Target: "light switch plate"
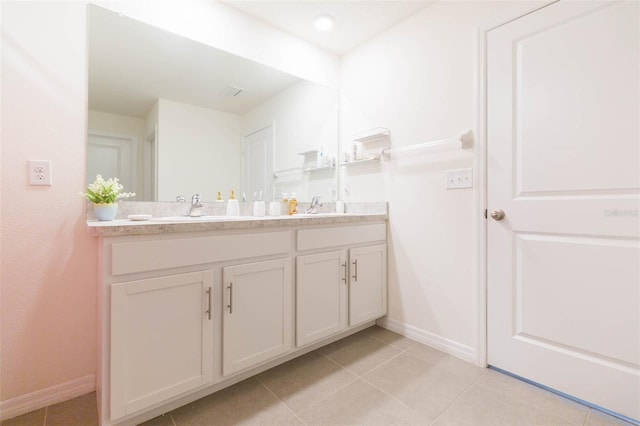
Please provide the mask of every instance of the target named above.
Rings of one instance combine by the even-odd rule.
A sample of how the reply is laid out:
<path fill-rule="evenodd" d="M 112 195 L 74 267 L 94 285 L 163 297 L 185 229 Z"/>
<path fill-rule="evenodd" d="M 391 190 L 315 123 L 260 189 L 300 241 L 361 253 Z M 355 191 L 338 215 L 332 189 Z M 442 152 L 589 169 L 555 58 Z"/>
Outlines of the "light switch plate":
<path fill-rule="evenodd" d="M 446 189 L 452 189 L 469 188 L 473 187 L 473 168 L 467 168 L 465 169 L 450 170 L 446 171 Z"/>

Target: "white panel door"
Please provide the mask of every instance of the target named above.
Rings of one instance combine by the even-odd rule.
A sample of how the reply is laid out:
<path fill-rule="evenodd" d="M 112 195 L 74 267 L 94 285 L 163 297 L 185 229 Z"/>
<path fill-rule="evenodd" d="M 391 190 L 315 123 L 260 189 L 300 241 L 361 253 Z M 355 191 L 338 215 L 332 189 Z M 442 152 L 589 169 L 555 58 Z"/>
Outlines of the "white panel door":
<path fill-rule="evenodd" d="M 300 346 L 320 340 L 347 328 L 347 279 L 348 271 L 346 250 L 340 250 L 323 253 L 300 256 L 296 257 L 296 345 Z"/>
<path fill-rule="evenodd" d="M 230 375 L 282 354 L 291 348 L 292 297 L 290 259 L 282 259 L 231 266 L 223 268 L 224 301 L 225 307 L 223 311 L 223 375 Z"/>
<path fill-rule="evenodd" d="M 137 146 L 135 138 L 127 136 L 120 136 L 92 133 L 88 135 L 87 168 L 87 183 L 93 182 L 98 174 L 102 175 L 105 180 L 112 177 L 117 177 L 127 192 L 135 192 L 137 183 L 136 176 L 136 154 Z"/>
<path fill-rule="evenodd" d="M 244 137 L 243 144 L 244 191 L 248 197 L 252 197 L 254 193 L 263 192 L 263 200 L 270 201 L 272 194 L 273 170 L 273 126 L 267 127 Z"/>
<path fill-rule="evenodd" d="M 167 276 L 111 285 L 111 335 L 110 404 L 112 420 L 131 414 L 202 386 L 213 381 L 213 338 L 212 301 L 213 271 L 207 271 Z"/>
<path fill-rule="evenodd" d="M 502 210 L 506 216 L 488 219 L 488 361 L 494 366 L 635 419 L 640 419 L 640 228 L 639 39 L 639 5 L 638 1 L 611 3 L 581 2 L 557 2 L 488 33 L 487 71 L 488 109 L 488 212 Z"/>

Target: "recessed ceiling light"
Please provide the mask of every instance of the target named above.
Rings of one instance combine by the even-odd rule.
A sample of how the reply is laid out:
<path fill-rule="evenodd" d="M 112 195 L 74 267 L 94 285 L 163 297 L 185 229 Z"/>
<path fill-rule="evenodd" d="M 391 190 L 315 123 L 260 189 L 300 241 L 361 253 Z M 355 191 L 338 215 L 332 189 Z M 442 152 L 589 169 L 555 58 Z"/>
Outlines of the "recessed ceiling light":
<path fill-rule="evenodd" d="M 327 31 L 331 29 L 333 25 L 334 18 L 329 15 L 324 14 L 322 15 L 318 15 L 315 20 L 314 24 L 317 30 L 322 31 Z"/>

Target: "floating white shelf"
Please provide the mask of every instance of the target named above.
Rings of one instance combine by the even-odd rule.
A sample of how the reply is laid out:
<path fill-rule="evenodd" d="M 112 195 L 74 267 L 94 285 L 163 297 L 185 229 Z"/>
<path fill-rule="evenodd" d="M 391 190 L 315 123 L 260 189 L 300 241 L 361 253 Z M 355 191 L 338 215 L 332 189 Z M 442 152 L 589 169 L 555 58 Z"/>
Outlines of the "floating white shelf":
<path fill-rule="evenodd" d="M 360 142 L 364 144 L 373 142 L 377 142 L 388 141 L 388 145 L 390 145 L 391 134 L 389 129 L 381 127 L 362 132 L 354 135 L 353 140 L 356 142 Z"/>

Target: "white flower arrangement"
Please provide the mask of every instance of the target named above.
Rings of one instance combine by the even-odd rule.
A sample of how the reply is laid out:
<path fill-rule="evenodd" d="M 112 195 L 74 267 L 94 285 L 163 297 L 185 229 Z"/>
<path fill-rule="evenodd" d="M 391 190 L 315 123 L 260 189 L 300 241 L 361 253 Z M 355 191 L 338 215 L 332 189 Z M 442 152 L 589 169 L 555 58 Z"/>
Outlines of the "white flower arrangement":
<path fill-rule="evenodd" d="M 123 185 L 119 184 L 118 178 L 110 178 L 105 181 L 101 175 L 97 175 L 95 181 L 91 184 L 89 184 L 86 193 L 79 193 L 94 204 L 114 204 L 118 199 L 131 197 L 135 196 L 135 193 L 122 192 L 124 188 Z"/>

